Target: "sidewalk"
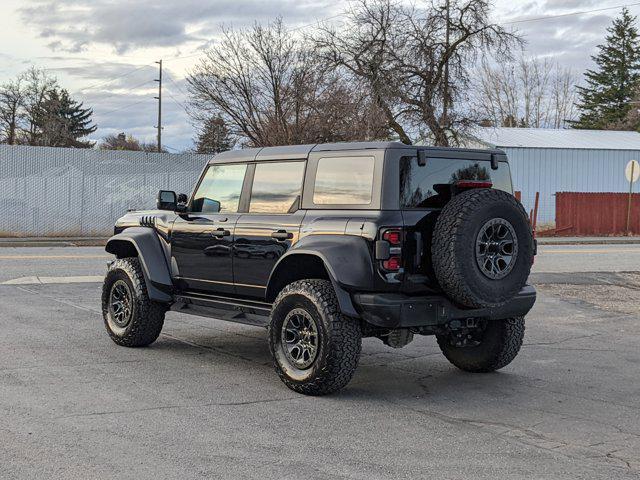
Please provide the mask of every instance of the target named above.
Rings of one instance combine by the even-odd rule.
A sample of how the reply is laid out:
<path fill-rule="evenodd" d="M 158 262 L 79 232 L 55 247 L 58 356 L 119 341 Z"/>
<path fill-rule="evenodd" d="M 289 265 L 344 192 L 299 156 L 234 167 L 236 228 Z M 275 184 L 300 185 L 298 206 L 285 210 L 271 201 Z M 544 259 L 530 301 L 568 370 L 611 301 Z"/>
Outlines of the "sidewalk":
<path fill-rule="evenodd" d="M 537 237 L 538 245 L 578 245 L 583 244 L 587 245 L 604 244 L 622 245 L 625 244 L 640 244 L 640 236 L 633 236 L 629 237 Z"/>
<path fill-rule="evenodd" d="M 107 239 L 106 237 L 42 237 L 20 238 L 6 237 L 4 238 L 0 238 L 0 248 L 5 247 L 62 247 L 85 246 L 105 246 Z"/>

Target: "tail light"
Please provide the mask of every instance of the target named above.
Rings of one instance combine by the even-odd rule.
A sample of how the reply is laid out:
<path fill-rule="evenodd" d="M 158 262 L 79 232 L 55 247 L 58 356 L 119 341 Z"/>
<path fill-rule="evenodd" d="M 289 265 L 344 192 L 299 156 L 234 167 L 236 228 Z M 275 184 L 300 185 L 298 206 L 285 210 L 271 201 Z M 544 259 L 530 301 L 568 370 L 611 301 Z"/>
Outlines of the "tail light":
<path fill-rule="evenodd" d="M 402 247 L 404 236 L 402 229 L 398 228 L 388 228 L 381 231 L 380 240 L 376 244 L 376 257 L 380 262 L 381 269 L 387 272 L 399 272 L 402 268 Z"/>
<path fill-rule="evenodd" d="M 400 246 L 402 242 L 402 230 L 387 230 L 383 232 L 382 239 L 386 241 L 393 246 Z"/>
<path fill-rule="evenodd" d="M 391 272 L 396 272 L 400 270 L 401 266 L 401 257 L 395 255 L 390 257 L 386 260 L 382 262 L 382 266 L 384 270 Z"/>

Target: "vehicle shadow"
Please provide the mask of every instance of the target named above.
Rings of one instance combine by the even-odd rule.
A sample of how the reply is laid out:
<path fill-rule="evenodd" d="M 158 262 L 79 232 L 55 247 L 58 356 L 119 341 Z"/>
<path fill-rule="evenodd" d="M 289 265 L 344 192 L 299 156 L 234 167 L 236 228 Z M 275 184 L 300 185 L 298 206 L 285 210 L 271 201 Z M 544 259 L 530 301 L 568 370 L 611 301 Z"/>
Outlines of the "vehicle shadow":
<path fill-rule="evenodd" d="M 360 364 L 352 381 L 341 391 L 329 397 L 339 402 L 412 401 L 447 402 L 454 399 L 459 407 L 475 404 L 483 394 L 493 399 L 513 396 L 516 391 L 527 387 L 527 381 L 525 377 L 506 371 L 487 374 L 470 374 L 459 370 L 449 364 L 440 352 L 432 338 L 420 337 L 405 349 L 395 350 L 385 346 L 378 339 L 364 339 Z M 216 358 L 211 361 L 238 372 L 238 376 L 248 375 L 255 376 L 256 368 L 262 368 L 274 384 L 280 384 L 277 376 L 273 373 L 272 360 L 268 345 L 266 330 L 232 325 L 209 327 L 206 332 L 192 328 L 180 328 L 179 332 L 172 330 L 163 334 L 160 340 L 152 347 L 156 350 L 164 350 L 181 355 L 211 355 Z"/>

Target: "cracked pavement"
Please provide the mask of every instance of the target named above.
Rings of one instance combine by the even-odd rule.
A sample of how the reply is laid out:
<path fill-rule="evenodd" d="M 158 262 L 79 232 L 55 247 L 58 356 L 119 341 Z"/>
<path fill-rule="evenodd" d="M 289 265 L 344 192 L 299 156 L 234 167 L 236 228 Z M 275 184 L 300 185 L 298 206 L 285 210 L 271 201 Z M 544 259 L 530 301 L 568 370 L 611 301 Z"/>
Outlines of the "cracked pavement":
<path fill-rule="evenodd" d="M 364 339 L 362 360 L 354 379 L 341 394 L 316 398 L 297 395 L 282 385 L 272 368 L 264 330 L 169 312 L 162 336 L 150 349 L 125 349 L 112 344 L 104 331 L 99 310 L 100 284 L 0 285 L 0 479 L 77 478 L 232 478 L 325 479 L 478 478 L 628 479 L 640 477 L 640 341 L 637 273 L 560 271 L 556 254 L 553 272 L 541 267 L 531 277 L 540 290 L 540 299 L 528 318 L 525 344 L 517 360 L 499 373 L 476 375 L 458 371 L 442 357 L 433 338 L 419 337 L 405 349 L 393 350 L 374 339 Z M 3 279 L 32 275 L 55 275 L 64 270 L 61 262 L 68 262 L 67 275 L 96 275 L 105 269 L 103 258 L 88 258 L 98 250 L 75 249 L 83 256 L 73 260 L 1 262 Z M 627 299 L 635 308 L 620 307 L 618 299 Z"/>

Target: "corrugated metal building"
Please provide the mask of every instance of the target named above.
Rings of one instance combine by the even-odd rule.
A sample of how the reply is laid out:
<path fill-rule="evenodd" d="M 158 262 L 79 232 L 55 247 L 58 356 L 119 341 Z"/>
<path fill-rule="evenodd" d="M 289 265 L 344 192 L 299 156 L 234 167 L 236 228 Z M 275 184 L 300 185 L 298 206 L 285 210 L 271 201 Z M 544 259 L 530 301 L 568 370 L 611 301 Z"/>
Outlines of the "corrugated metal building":
<path fill-rule="evenodd" d="M 531 210 L 534 205 L 535 193 L 540 191 L 540 204 L 538 216 L 538 224 L 555 221 L 555 193 L 560 191 L 581 192 L 627 192 L 629 187 L 624 172 L 626 164 L 633 159 L 640 160 L 640 133 L 619 131 L 567 130 L 510 128 L 480 128 L 473 131 L 472 137 L 465 143 L 469 146 L 487 148 L 499 148 L 506 152 L 510 160 L 514 187 L 522 192 L 522 201 L 527 209 Z"/>

